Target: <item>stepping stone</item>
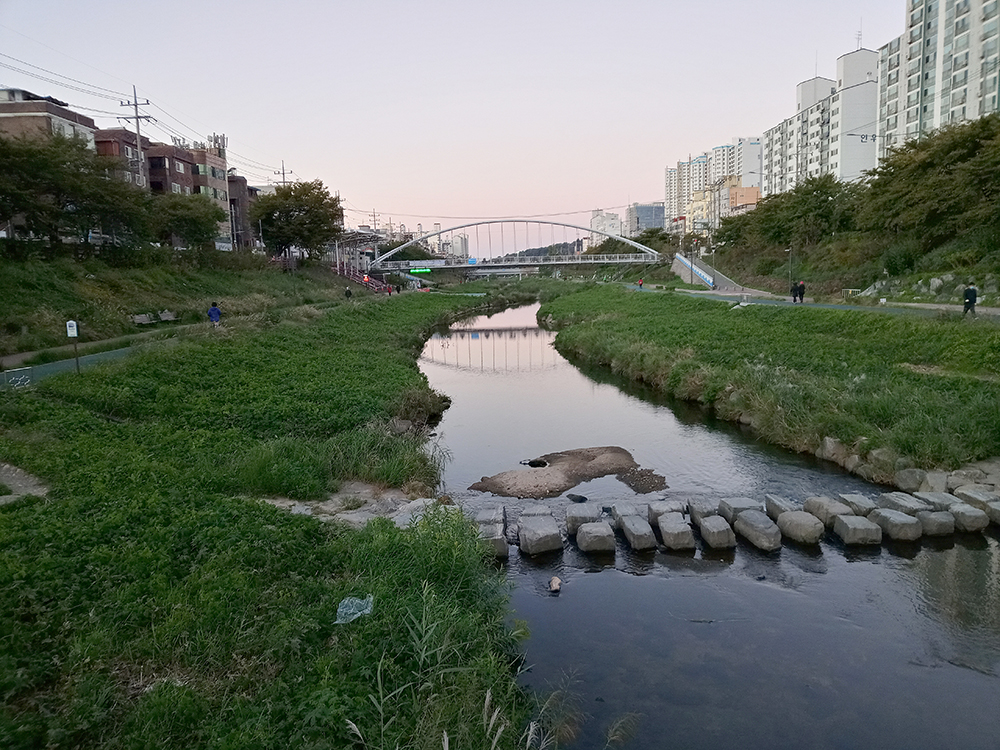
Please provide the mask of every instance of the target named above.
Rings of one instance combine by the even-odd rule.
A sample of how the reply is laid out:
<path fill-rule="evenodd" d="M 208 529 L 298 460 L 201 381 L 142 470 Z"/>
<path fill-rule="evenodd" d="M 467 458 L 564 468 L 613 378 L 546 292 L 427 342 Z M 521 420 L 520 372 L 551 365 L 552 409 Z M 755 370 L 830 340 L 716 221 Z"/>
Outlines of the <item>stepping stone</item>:
<path fill-rule="evenodd" d="M 725 519 L 718 515 L 707 515 L 702 518 L 699 527 L 702 538 L 709 547 L 717 549 L 735 547 L 736 541 L 734 532 Z"/>
<path fill-rule="evenodd" d="M 760 509 L 759 504 L 757 509 L 749 508 L 744 510 L 736 516 L 734 530 L 745 538 L 752 544 L 759 549 L 770 552 L 781 548 L 781 532 L 778 526 Z"/>
<path fill-rule="evenodd" d="M 479 525 L 488 524 L 504 524 L 506 520 L 505 506 L 481 509 L 475 516 L 475 520 Z"/>
<path fill-rule="evenodd" d="M 505 535 L 504 526 L 501 522 L 500 524 L 480 524 L 480 537 L 486 540 L 496 557 L 501 558 L 507 558 L 509 555 L 509 547 Z"/>
<path fill-rule="evenodd" d="M 689 501 L 688 508 L 691 520 L 696 524 L 700 526 L 702 519 L 711 516 L 718 515 L 719 505 L 718 501 L 701 498 Z"/>
<path fill-rule="evenodd" d="M 918 511 L 916 518 L 921 523 L 922 531 L 925 536 L 944 536 L 953 534 L 955 530 L 955 517 L 949 512 L 941 510 L 942 511 Z"/>
<path fill-rule="evenodd" d="M 789 500 L 773 494 L 767 494 L 765 497 L 765 509 L 768 516 L 777 523 L 779 516 L 786 512 L 790 512 L 798 510 L 796 504 Z"/>
<path fill-rule="evenodd" d="M 911 495 L 901 492 L 888 492 L 880 495 L 879 500 L 879 507 L 899 511 L 914 516 L 921 510 L 932 510 L 931 506 Z"/>
<path fill-rule="evenodd" d="M 926 491 L 933 492 L 947 492 L 947 479 L 948 473 L 941 471 L 928 471 L 925 479 Z"/>
<path fill-rule="evenodd" d="M 866 518 L 852 515 L 838 515 L 834 517 L 833 531 L 846 545 L 877 545 L 881 543 L 882 535 L 882 528 Z"/>
<path fill-rule="evenodd" d="M 854 515 L 850 507 L 843 503 L 828 497 L 822 496 L 816 496 L 805 499 L 803 510 L 814 515 L 829 528 L 833 525 L 836 517 L 844 515 Z"/>
<path fill-rule="evenodd" d="M 521 518 L 545 516 L 552 516 L 552 511 L 549 506 L 538 504 L 525 507 L 521 514 Z"/>
<path fill-rule="evenodd" d="M 914 493 L 914 497 L 929 505 L 935 511 L 947 511 L 953 505 L 961 502 L 958 498 L 949 493 L 936 491 L 930 491 L 926 492 L 920 492 Z"/>
<path fill-rule="evenodd" d="M 874 510 L 876 509 L 877 505 L 874 501 L 863 495 L 852 493 L 843 493 L 838 495 L 839 500 L 848 506 L 852 511 L 854 515 L 866 517 Z"/>
<path fill-rule="evenodd" d="M 616 502 L 611 505 L 611 515 L 614 521 L 616 528 L 621 529 L 621 522 L 624 517 L 631 516 L 635 516 L 639 515 L 638 508 L 633 503 L 625 502 Z"/>
<path fill-rule="evenodd" d="M 988 504 L 984 510 L 987 514 L 991 522 L 1000 526 L 1000 502 L 993 502 Z"/>
<path fill-rule="evenodd" d="M 951 492 L 962 486 L 976 484 L 985 481 L 987 474 L 981 470 L 975 469 L 961 469 L 952 472 L 947 476 L 946 489 Z"/>
<path fill-rule="evenodd" d="M 723 500 L 719 505 L 719 513 L 730 525 L 734 525 L 737 518 L 741 513 L 750 510 L 763 511 L 761 503 L 750 498 L 729 498 Z"/>
<path fill-rule="evenodd" d="M 582 524 L 577 530 L 576 541 L 581 551 L 588 552 L 614 552 L 616 547 L 615 535 L 609 523 L 605 521 Z"/>
<path fill-rule="evenodd" d="M 566 524 L 567 532 L 571 535 L 575 535 L 582 524 L 597 522 L 602 518 L 602 509 L 600 505 L 595 503 L 585 503 L 568 507 L 566 511 Z"/>
<path fill-rule="evenodd" d="M 558 526 L 551 515 L 543 516 L 530 516 L 526 518 L 522 515 L 519 528 L 519 542 L 521 551 L 529 555 L 534 555 L 550 551 L 561 550 L 563 545 Z"/>
<path fill-rule="evenodd" d="M 664 546 L 672 550 L 681 550 L 692 549 L 696 547 L 693 531 L 681 513 L 672 512 L 660 515 L 657 522 Z"/>
<path fill-rule="evenodd" d="M 799 510 L 793 510 L 781 514 L 777 520 L 778 527 L 783 535 L 801 544 L 817 544 L 823 536 L 825 529 L 823 522 L 810 513 Z"/>
<path fill-rule="evenodd" d="M 965 532 L 979 532 L 986 528 L 989 524 L 990 518 L 984 511 L 967 504 L 961 503 L 951 506 L 949 512 L 955 517 L 955 527 L 956 531 Z"/>
<path fill-rule="evenodd" d="M 894 540 L 913 541 L 919 539 L 923 532 L 921 522 L 916 518 L 900 511 L 884 508 L 877 508 L 870 513 L 867 519 L 881 526 L 884 533 Z"/>
<path fill-rule="evenodd" d="M 637 515 L 622 517 L 619 525 L 631 548 L 638 551 L 652 549 L 656 549 L 656 540 L 650 525 L 645 519 Z"/>
<path fill-rule="evenodd" d="M 648 506 L 648 522 L 652 525 L 656 524 L 660 516 L 666 513 L 685 513 L 687 510 L 687 502 L 682 500 L 661 500 L 650 502 Z"/>
<path fill-rule="evenodd" d="M 954 492 L 955 496 L 961 501 L 985 512 L 988 505 L 992 502 L 1000 502 L 1000 496 L 988 489 L 989 485 L 969 485 L 957 488 Z"/>

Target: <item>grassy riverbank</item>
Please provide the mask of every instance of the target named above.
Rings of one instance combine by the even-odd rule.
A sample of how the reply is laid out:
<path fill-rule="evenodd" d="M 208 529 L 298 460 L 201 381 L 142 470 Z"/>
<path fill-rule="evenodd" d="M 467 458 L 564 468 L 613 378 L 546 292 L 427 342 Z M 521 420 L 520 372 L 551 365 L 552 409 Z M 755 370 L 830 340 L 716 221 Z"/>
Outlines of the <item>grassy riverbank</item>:
<path fill-rule="evenodd" d="M 360 533 L 284 513 L 252 498 L 267 494 L 317 498 L 347 477 L 394 485 L 434 484 L 438 471 L 418 438 L 390 435 L 385 422 L 396 414 L 419 420 L 441 406 L 414 364 L 420 345 L 432 325 L 484 304 L 483 298 L 413 294 L 337 305 L 325 311 L 299 307 L 294 316 L 257 313 L 221 329 L 157 344 L 116 363 L 44 381 L 34 392 L 0 392 L 0 458 L 37 474 L 52 485 L 51 497 L 0 507 L 0 747 L 168 747 L 341 748 L 353 746 L 347 720 L 355 722 L 370 748 L 439 747 L 445 729 L 454 747 L 489 747 L 498 723 L 489 732 L 482 719 L 486 699 L 511 723 L 496 747 L 514 747 L 528 710 L 512 679 L 517 638 L 504 624 L 507 600 L 503 580 L 465 520 L 442 511 L 411 532 L 377 521 Z M 347 625 L 334 625 L 343 596 L 374 596 L 374 612 Z"/>
<path fill-rule="evenodd" d="M 882 447 L 923 467 L 950 467 L 1000 453 L 1000 328 L 989 321 L 963 320 L 955 314 L 936 318 L 802 307 L 755 306 L 733 309 L 731 304 L 672 294 L 630 293 L 609 285 L 558 298 L 544 305 L 540 313 L 560 329 L 555 345 L 570 359 L 608 366 L 618 373 L 652 385 L 673 396 L 711 405 L 721 417 L 751 423 L 763 439 L 799 451 L 814 451 L 824 436 L 834 437 L 863 452 Z M 882 466 L 881 477 L 892 472 L 892 466 Z"/>

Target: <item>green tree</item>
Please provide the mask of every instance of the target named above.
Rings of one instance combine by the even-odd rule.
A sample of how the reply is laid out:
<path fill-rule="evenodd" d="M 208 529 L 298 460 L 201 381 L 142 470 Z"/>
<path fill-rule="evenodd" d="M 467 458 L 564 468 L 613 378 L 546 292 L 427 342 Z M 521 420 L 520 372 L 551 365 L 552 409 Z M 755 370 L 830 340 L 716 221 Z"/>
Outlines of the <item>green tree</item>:
<path fill-rule="evenodd" d="M 336 238 L 341 231 L 343 222 L 343 210 L 338 196 L 332 196 L 320 180 L 300 182 L 277 187 L 274 193 L 260 197 L 251 209 L 251 219 L 261 224 L 264 243 L 272 254 L 283 254 L 292 248 L 300 248 L 308 252 L 310 258 L 318 258 L 325 250 L 327 244 Z"/>
<path fill-rule="evenodd" d="M 207 196 L 168 193 L 154 196 L 152 204 L 157 236 L 163 242 L 194 248 L 200 248 L 211 245 L 219 233 L 219 224 L 227 219 L 226 212 L 210 200 Z"/>

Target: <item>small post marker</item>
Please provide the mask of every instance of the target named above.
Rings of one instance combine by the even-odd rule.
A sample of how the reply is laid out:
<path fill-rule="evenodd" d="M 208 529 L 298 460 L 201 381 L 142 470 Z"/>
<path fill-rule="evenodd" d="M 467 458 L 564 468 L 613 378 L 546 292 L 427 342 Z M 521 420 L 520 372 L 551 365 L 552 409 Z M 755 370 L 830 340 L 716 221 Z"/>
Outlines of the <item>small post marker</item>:
<path fill-rule="evenodd" d="M 77 340 L 78 338 L 78 326 L 76 321 L 71 320 L 66 322 L 67 337 L 74 339 L 73 340 L 75 361 L 77 374 L 80 374 L 80 369 Z"/>

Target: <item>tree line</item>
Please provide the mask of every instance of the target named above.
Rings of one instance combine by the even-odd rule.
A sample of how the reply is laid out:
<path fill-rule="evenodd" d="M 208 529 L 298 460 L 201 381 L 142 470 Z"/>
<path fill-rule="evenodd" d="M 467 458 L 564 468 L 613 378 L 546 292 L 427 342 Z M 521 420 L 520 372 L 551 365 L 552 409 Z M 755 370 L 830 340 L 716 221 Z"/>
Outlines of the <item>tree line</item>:
<path fill-rule="evenodd" d="M 0 138 L 0 230 L 5 236 L 0 242 L 0 256 L 10 259 L 43 258 L 72 255 L 80 259 L 95 257 L 112 264 L 140 265 L 213 249 L 220 223 L 228 220 L 228 213 L 206 196 L 171 193 L 155 194 L 117 177 L 123 166 L 119 159 L 97 154 L 81 140 L 57 136 L 50 139 Z M 286 253 L 290 248 L 300 248 L 315 258 L 340 231 L 344 217 L 339 197 L 333 197 L 319 180 L 276 187 L 274 193 L 262 196 L 251 208 L 251 218 L 272 254 Z"/>
<path fill-rule="evenodd" d="M 995 114 L 969 122 L 949 126 L 891 149 L 879 166 L 854 183 L 839 182 L 830 175 L 806 179 L 790 191 L 765 198 L 751 212 L 723 219 L 714 239 L 716 243 L 747 252 L 823 246 L 845 237 L 881 249 L 882 265 L 894 275 L 914 269 L 926 256 L 943 257 L 942 252 L 953 262 L 970 266 L 985 262 L 995 264 L 1000 260 L 996 249 L 1000 231 L 1000 115 Z"/>

